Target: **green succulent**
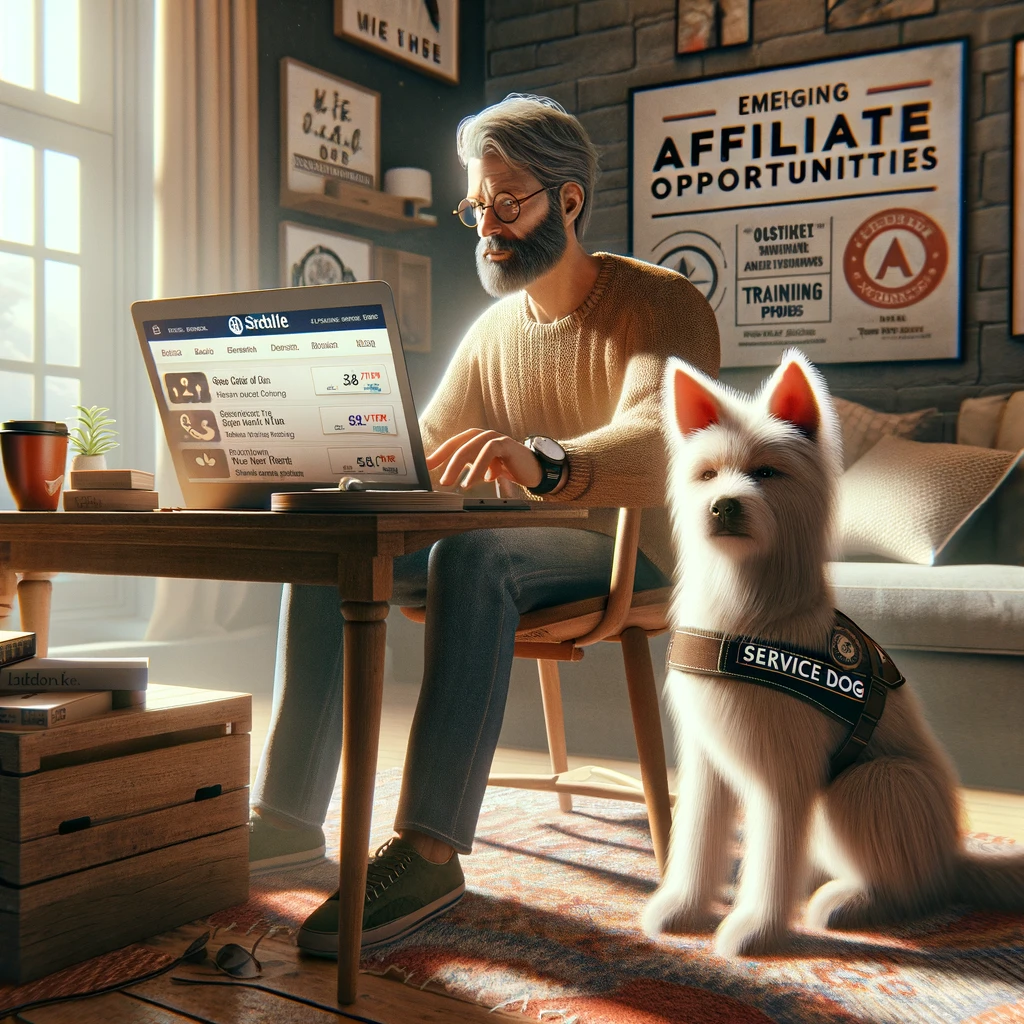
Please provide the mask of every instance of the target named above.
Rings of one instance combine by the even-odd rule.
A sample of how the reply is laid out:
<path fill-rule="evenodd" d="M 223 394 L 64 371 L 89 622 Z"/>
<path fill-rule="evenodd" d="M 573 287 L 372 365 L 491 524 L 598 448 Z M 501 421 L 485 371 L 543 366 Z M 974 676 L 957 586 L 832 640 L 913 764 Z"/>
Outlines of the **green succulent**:
<path fill-rule="evenodd" d="M 117 432 L 108 428 L 117 421 L 105 416 L 109 409 L 95 406 L 87 408 L 79 405 L 74 407 L 79 412 L 78 425 L 69 431 L 70 444 L 74 455 L 102 455 L 118 446 Z"/>

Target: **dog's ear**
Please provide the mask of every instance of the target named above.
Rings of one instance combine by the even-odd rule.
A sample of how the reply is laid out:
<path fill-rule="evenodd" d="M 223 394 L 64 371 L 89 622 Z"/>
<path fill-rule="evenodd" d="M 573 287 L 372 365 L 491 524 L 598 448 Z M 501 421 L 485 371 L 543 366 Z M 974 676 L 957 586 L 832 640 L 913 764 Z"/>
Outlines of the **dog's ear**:
<path fill-rule="evenodd" d="M 770 387 L 767 406 L 770 414 L 779 419 L 790 423 L 811 439 L 816 439 L 821 422 L 821 414 L 814 390 L 801 362 L 793 358 L 781 366 Z"/>
<path fill-rule="evenodd" d="M 680 434 L 684 437 L 698 430 L 719 422 L 721 415 L 720 406 L 713 392 L 697 378 L 689 373 L 677 363 L 671 370 L 673 377 L 673 402 L 675 417 Z"/>

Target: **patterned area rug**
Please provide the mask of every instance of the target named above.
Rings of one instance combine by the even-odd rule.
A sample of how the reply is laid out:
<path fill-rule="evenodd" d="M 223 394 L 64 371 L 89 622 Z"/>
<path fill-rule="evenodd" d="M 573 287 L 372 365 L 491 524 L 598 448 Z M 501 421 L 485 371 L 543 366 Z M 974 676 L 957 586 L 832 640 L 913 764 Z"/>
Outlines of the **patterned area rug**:
<path fill-rule="evenodd" d="M 473 855 L 463 859 L 469 892 L 453 911 L 402 941 L 363 957 L 363 970 L 397 976 L 411 985 L 435 987 L 488 1006 L 521 1011 L 526 1018 L 562 1024 L 863 1024 L 933 1024 L 1011 1024 L 1024 1021 L 1024 916 L 956 910 L 891 932 L 846 935 L 801 931 L 787 955 L 769 959 L 729 961 L 716 956 L 707 937 L 673 937 L 652 943 L 639 929 L 639 915 L 657 880 L 645 816 L 637 804 L 576 798 L 573 814 L 560 813 L 554 795 L 491 788 L 486 797 Z M 249 904 L 211 920 L 250 929 L 274 923 L 296 927 L 337 884 L 336 860 L 304 869 L 254 876 Z M 390 836 L 401 772 L 391 769 L 378 777 L 372 836 L 377 844 Z M 970 845 L 994 853 L 1005 851 L 1010 840 L 974 834 Z M 337 850 L 338 807 L 329 817 L 328 850 Z"/>
<path fill-rule="evenodd" d="M 891 932 L 842 935 L 802 931 L 786 955 L 769 959 L 728 961 L 714 955 L 707 937 L 673 937 L 652 943 L 639 929 L 639 915 L 657 880 L 645 816 L 638 805 L 577 798 L 573 814 L 561 814 L 553 794 L 488 790 L 473 855 L 463 859 L 469 892 L 453 911 L 408 938 L 363 957 L 363 969 L 495 1007 L 554 1024 L 760 1024 L 1024 1024 L 1024 917 L 957 910 Z M 337 886 L 337 859 L 302 868 L 253 875 L 248 903 L 213 915 L 208 924 L 237 931 L 292 930 Z M 166 953 L 135 945 L 21 987 L 0 986 L 0 1010 L 37 998 L 98 989 L 170 963 Z M 378 776 L 372 838 L 377 845 L 389 837 L 401 778 L 396 768 Z M 975 834 L 969 844 L 995 854 L 1005 851 L 1010 840 Z M 338 855 L 338 803 L 328 819 L 328 851 Z"/>

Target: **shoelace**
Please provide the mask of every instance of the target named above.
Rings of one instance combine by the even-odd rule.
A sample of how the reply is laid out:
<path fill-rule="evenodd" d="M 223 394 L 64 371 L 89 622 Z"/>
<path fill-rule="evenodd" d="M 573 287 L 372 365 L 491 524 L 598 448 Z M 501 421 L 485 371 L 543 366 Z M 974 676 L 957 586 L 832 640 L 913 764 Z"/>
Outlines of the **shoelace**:
<path fill-rule="evenodd" d="M 406 850 L 391 849 L 397 838 L 393 837 L 375 851 L 374 858 L 368 863 L 365 902 L 369 903 L 381 896 L 385 890 L 406 872 L 412 860 L 411 853 Z"/>

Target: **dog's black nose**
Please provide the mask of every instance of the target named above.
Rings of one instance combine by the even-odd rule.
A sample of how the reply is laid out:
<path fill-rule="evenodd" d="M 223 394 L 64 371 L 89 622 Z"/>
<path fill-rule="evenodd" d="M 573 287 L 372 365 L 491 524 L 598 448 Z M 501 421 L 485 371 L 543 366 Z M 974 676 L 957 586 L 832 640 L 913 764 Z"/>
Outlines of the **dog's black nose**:
<path fill-rule="evenodd" d="M 710 512 L 712 516 L 725 520 L 736 519 L 742 512 L 742 507 L 738 499 L 730 497 L 727 497 L 718 499 L 710 505 Z"/>

